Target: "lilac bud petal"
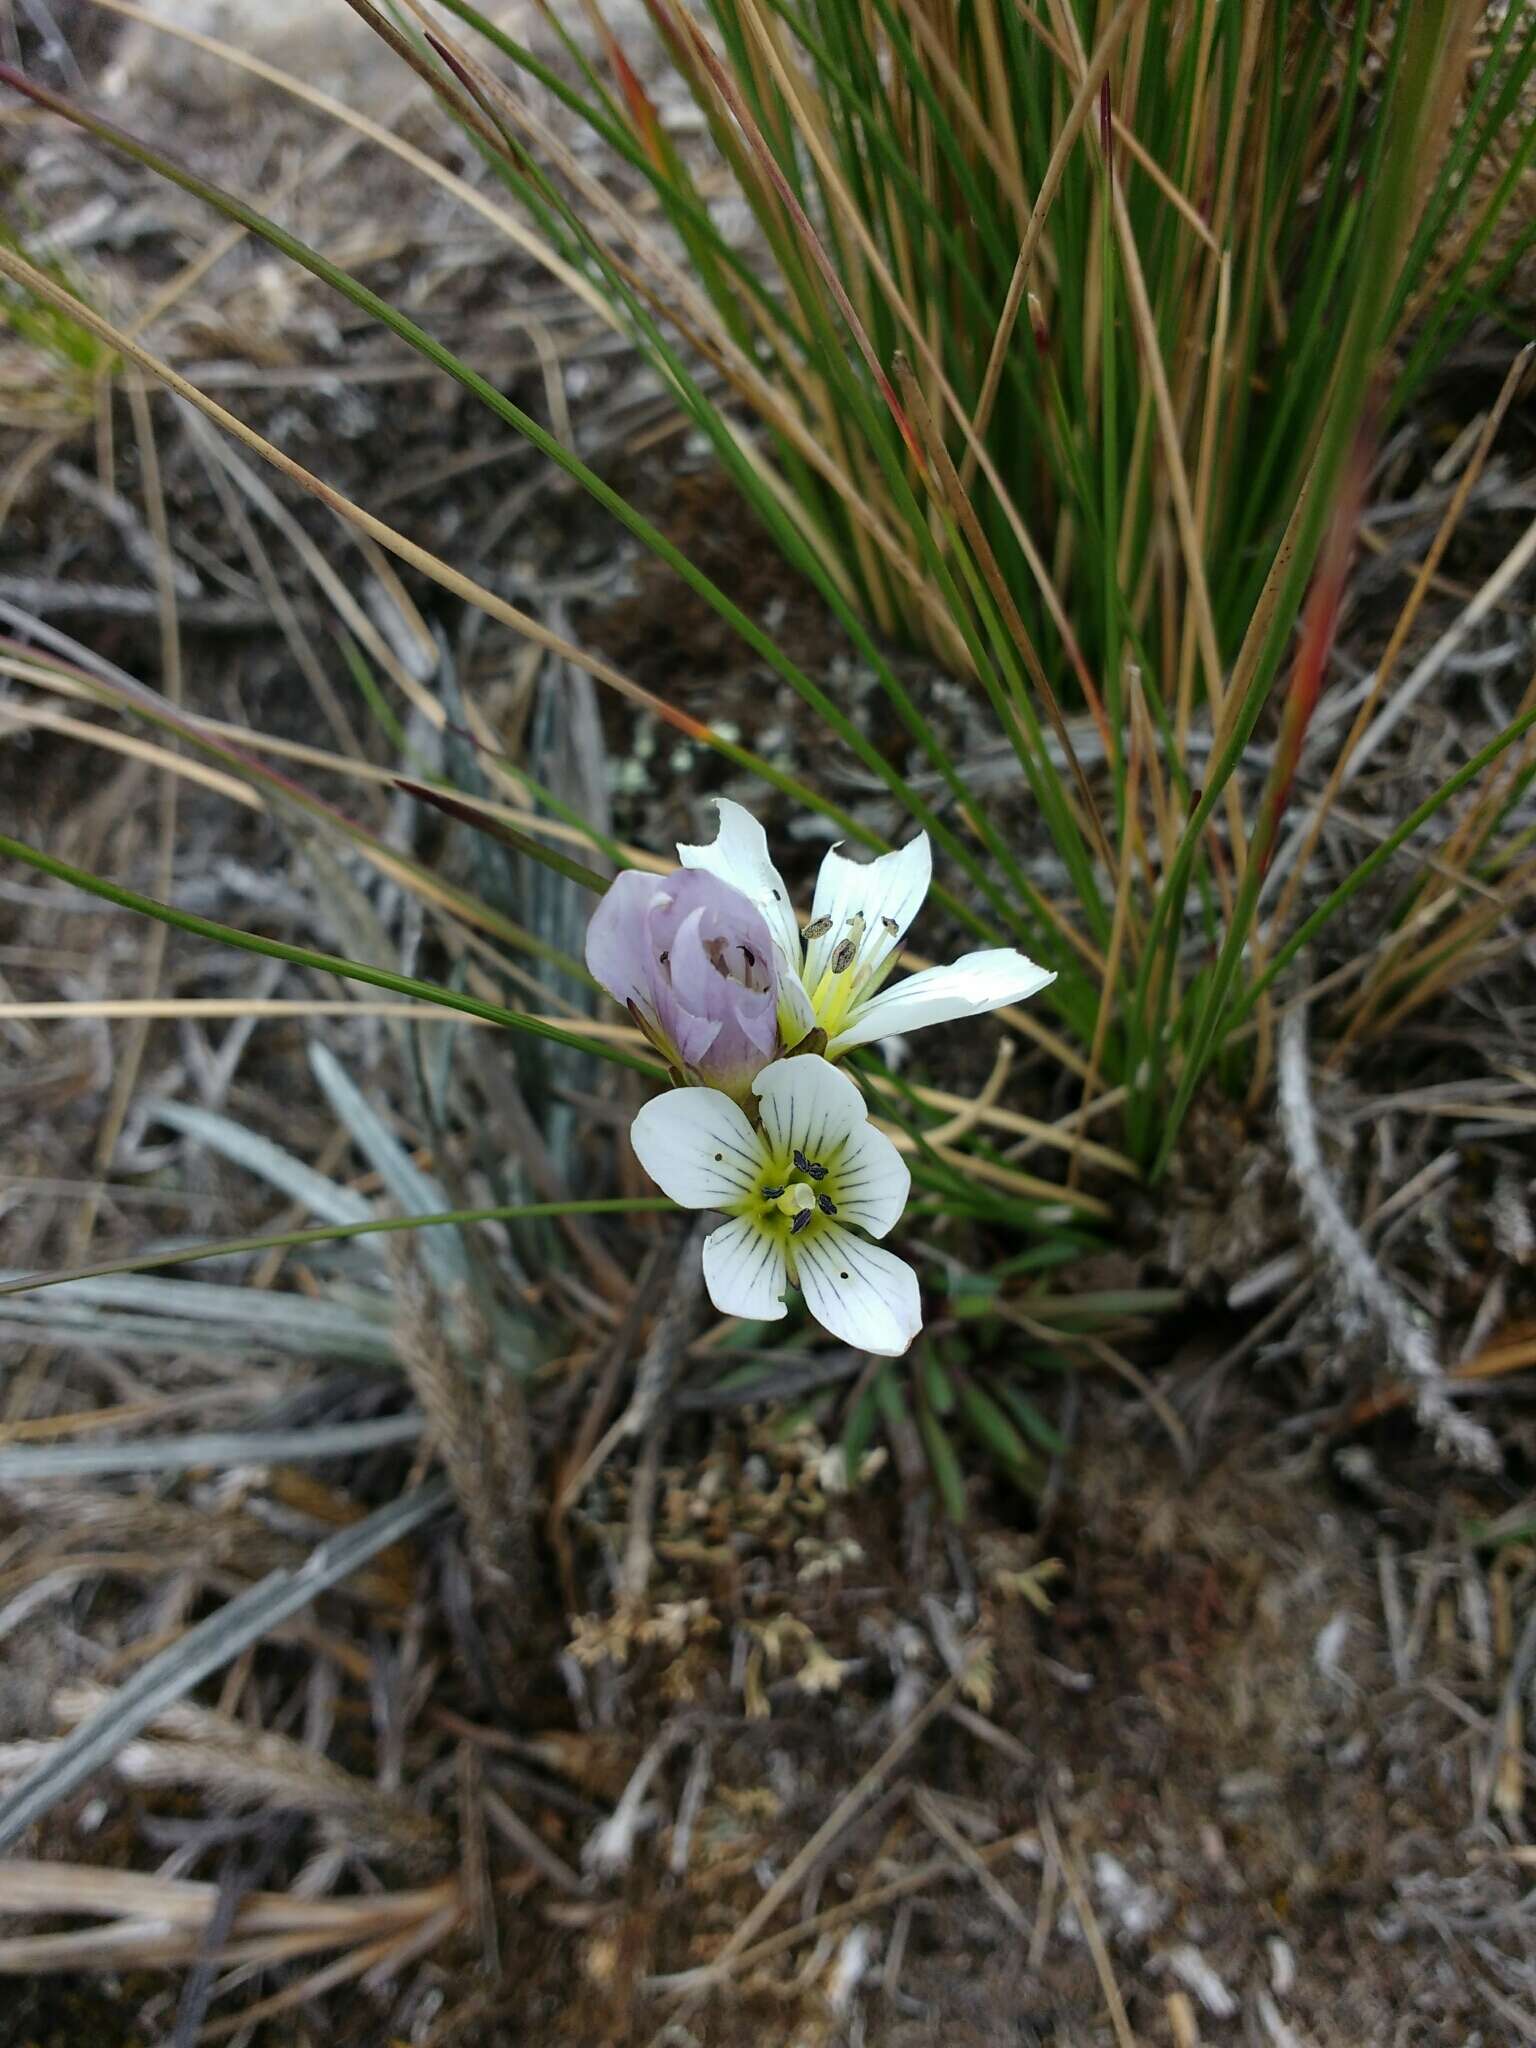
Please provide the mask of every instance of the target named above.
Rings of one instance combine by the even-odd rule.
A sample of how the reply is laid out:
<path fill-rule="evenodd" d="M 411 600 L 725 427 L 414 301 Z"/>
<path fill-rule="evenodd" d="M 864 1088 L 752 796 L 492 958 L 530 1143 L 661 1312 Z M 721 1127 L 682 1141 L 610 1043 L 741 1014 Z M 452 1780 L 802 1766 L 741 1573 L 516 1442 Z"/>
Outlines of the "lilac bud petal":
<path fill-rule="evenodd" d="M 590 972 L 619 1002 L 636 1004 L 689 1077 L 744 1099 L 755 1074 L 782 1050 L 778 1019 L 778 960 L 768 926 L 757 906 L 710 872 L 682 870 L 661 879 L 631 871 L 617 877 L 588 924 L 586 955 Z"/>
<path fill-rule="evenodd" d="M 649 938 L 650 919 L 654 906 L 671 901 L 665 878 L 629 869 L 618 875 L 599 903 L 588 924 L 585 949 L 586 967 L 602 987 L 622 1005 L 633 999 L 646 1003 L 651 991 L 655 961 Z"/>
<path fill-rule="evenodd" d="M 725 977 L 715 966 L 706 950 L 703 928 L 706 915 L 705 907 L 701 905 L 687 914 L 671 934 L 668 948 L 671 985 L 677 1000 L 697 1015 L 717 1014 L 724 1010 L 726 1002 Z"/>

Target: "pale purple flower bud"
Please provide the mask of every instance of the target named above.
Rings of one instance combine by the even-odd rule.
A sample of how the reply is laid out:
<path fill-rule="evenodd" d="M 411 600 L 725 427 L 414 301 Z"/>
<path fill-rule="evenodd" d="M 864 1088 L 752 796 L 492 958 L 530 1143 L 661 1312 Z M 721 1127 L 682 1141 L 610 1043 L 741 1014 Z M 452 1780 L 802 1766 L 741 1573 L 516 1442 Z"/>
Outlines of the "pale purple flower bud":
<path fill-rule="evenodd" d="M 704 870 L 682 869 L 662 877 L 631 870 L 618 875 L 591 918 L 586 938 L 586 964 L 597 981 L 623 1005 L 686 1081 L 716 1088 L 741 1101 L 749 1100 L 753 1078 L 782 1051 L 778 1020 L 778 973 L 774 945 L 764 918 L 745 895 Z"/>

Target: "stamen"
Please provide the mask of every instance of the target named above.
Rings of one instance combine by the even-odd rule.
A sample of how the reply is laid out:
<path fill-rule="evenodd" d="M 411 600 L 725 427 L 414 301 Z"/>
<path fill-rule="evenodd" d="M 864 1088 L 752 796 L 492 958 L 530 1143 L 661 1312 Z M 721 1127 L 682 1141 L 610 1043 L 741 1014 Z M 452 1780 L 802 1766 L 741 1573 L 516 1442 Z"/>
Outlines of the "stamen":
<path fill-rule="evenodd" d="M 806 1209 L 796 1215 L 791 1225 L 791 1235 L 799 1234 L 811 1223 L 813 1211 Z"/>
<path fill-rule="evenodd" d="M 841 974 L 851 967 L 855 959 L 864 934 L 865 920 L 862 912 L 855 914 L 849 922 L 847 934 L 837 947 L 832 958 L 831 966 L 833 974 Z"/>
<path fill-rule="evenodd" d="M 803 936 L 806 941 L 813 941 L 826 935 L 832 929 L 832 920 L 830 916 L 823 916 L 816 919 L 805 927 Z"/>
<path fill-rule="evenodd" d="M 818 1182 L 826 1177 L 828 1169 L 820 1163 L 807 1160 L 802 1151 L 796 1149 L 793 1154 L 793 1161 L 796 1168 L 813 1180 Z"/>
<path fill-rule="evenodd" d="M 830 1196 L 825 1193 L 818 1193 L 817 1198 L 817 1204 L 822 1213 L 831 1216 L 837 1213 L 836 1205 Z"/>
<path fill-rule="evenodd" d="M 900 927 L 896 920 L 887 915 L 883 915 L 881 921 L 887 932 L 894 936 L 899 935 Z"/>
<path fill-rule="evenodd" d="M 760 1193 L 762 1200 L 776 1203 L 785 1192 L 785 1186 L 765 1186 L 761 1188 Z"/>

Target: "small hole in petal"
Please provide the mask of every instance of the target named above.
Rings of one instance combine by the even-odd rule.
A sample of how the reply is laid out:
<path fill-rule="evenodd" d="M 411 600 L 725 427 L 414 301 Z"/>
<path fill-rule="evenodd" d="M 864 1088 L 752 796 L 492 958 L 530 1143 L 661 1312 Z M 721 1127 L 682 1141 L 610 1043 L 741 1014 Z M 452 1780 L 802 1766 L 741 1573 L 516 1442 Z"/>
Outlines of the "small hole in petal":
<path fill-rule="evenodd" d="M 719 1162 L 723 1160 L 723 1153 L 717 1152 L 714 1156 L 714 1161 Z"/>
<path fill-rule="evenodd" d="M 839 1276 L 841 1280 L 846 1281 L 851 1277 L 847 1269 L 840 1272 Z"/>

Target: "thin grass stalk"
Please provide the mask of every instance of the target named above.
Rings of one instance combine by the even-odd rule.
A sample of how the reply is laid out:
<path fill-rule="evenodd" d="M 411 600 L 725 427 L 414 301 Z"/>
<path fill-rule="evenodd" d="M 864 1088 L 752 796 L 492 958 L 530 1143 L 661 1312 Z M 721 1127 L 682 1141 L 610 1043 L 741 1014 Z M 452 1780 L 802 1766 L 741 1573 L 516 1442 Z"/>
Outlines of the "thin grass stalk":
<path fill-rule="evenodd" d="M 1193 6 L 1161 48 L 1147 8 L 1098 6 L 1098 44 L 1063 0 L 1051 0 L 1051 24 L 1016 6 L 938 15 L 917 1 L 711 0 L 721 55 L 675 0 L 657 0 L 653 14 L 768 242 L 772 260 L 761 276 L 717 232 L 660 117 L 591 0 L 614 91 L 570 41 L 579 81 L 550 87 L 649 184 L 698 273 L 690 280 L 639 222 L 633 247 L 605 250 L 590 221 L 624 244 L 625 210 L 545 132 L 506 125 L 511 95 L 457 52 L 434 87 L 533 212 L 547 246 L 591 278 L 634 330 L 791 560 L 808 571 L 846 624 L 864 610 L 929 639 L 979 676 L 1070 869 L 1074 910 L 1030 900 L 1020 862 L 875 650 L 879 680 L 980 842 L 946 844 L 981 900 L 1013 931 L 1078 925 L 1104 948 L 1130 871 L 1142 876 L 1116 960 L 1127 1072 L 1146 1073 L 1129 1109 L 1138 1149 L 1153 1155 L 1165 1075 L 1176 1075 L 1172 1127 L 1222 1042 L 1240 983 L 1268 985 L 1245 839 L 1277 823 L 1276 783 L 1250 821 L 1235 774 L 1275 677 L 1326 524 L 1348 432 L 1376 350 L 1412 307 L 1451 318 L 1511 187 L 1502 179 L 1458 241 L 1453 275 L 1436 274 L 1420 248 L 1432 213 L 1450 220 L 1513 103 L 1516 43 L 1473 84 L 1471 115 L 1447 116 L 1467 69 L 1469 0 L 1357 9 L 1348 38 L 1285 7 Z M 1118 846 L 1108 845 L 1062 718 L 1073 787 L 1060 790 L 1029 699 L 1057 726 L 1060 703 L 1039 686 L 1064 655 L 1104 736 L 1116 792 Z M 751 450 L 687 368 L 694 356 L 751 366 L 731 387 L 765 426 L 764 451 Z M 913 349 L 915 388 L 940 426 L 916 437 L 889 402 L 892 353 Z M 1188 760 L 1197 661 L 1218 730 L 1203 789 L 1191 793 Z M 1115 119 L 1095 157 L 1086 86 L 1116 36 Z M 1031 280 L 1040 287 L 1046 356 L 1009 345 Z M 1217 964 L 1183 986 L 1189 892 Z M 1152 809 L 1150 830 L 1125 813 L 1128 747 L 1141 747 L 1137 793 Z M 536 61 L 463 4 L 448 7 L 538 77 Z M 1094 671 L 1116 698 L 1125 659 L 1139 666 L 1146 690 L 1104 712 Z M 1073 1019 L 1085 1042 L 1115 1048 L 1092 1000 Z M 1332 298 L 1354 306 L 1341 348 L 1322 316 Z M 875 770 L 920 823 L 925 813 L 884 762 Z M 1386 107 L 1371 99 L 1365 57 L 1386 69 Z M 836 436 L 831 472 L 803 451 Z M 1057 535 L 1049 566 L 1031 540 L 1030 527 Z M 531 160 L 529 136 L 577 201 Z M 1498 812 L 1476 804 L 1463 822 L 1469 833 Z"/>
<path fill-rule="evenodd" d="M 226 1239 L 0 1281 L 0 1296 L 17 1295 L 85 1279 L 151 1271 L 213 1259 L 226 1259 L 274 1249 L 289 1249 L 411 1230 L 469 1226 L 483 1223 L 529 1221 L 571 1216 L 670 1213 L 676 1206 L 665 1197 L 622 1197 L 554 1201 L 457 1209 L 420 1215 L 390 1216 L 348 1224 L 329 1224 L 285 1232 Z"/>
<path fill-rule="evenodd" d="M 1236 708 L 1154 916 L 1154 933 L 1172 954 L 1196 836 L 1230 777 L 1266 700 L 1301 583 L 1310 575 L 1350 439 L 1362 414 L 1393 281 L 1385 264 L 1366 253 L 1307 485 L 1294 514 L 1295 545 L 1276 559 L 1274 606 L 1258 608 L 1228 699 Z M 1408 21 L 1382 176 L 1372 238 L 1380 248 L 1396 249 L 1404 231 L 1417 142 L 1446 25 L 1449 0 L 1425 0 Z M 1155 1151 L 1154 1169 L 1160 1172 L 1166 1165 L 1188 1104 L 1214 1047 L 1252 923 L 1261 876 L 1258 863 L 1250 862 L 1187 1054 L 1184 1068 Z M 1262 972 L 1255 986 L 1268 985 Z"/>
<path fill-rule="evenodd" d="M 877 834 L 806 785 L 643 688 L 601 658 L 588 653 L 365 511 L 207 396 L 157 356 L 71 297 L 31 264 L 0 247 L 0 272 L 62 307 L 212 421 L 335 512 L 450 593 L 496 619 L 527 640 L 568 661 L 682 733 L 830 819 L 860 844 L 884 850 Z M 935 890 L 980 936 L 991 937 L 990 929 L 968 909 Z"/>
<path fill-rule="evenodd" d="M 520 432 L 527 430 L 536 445 L 588 486 L 610 511 L 625 503 L 574 457 L 569 457 L 538 424 L 387 304 L 250 208 L 195 177 L 117 129 L 34 84 L 8 66 L 0 65 L 0 79 L 44 104 L 235 218 L 349 297 L 467 387 Z M 701 743 L 713 746 L 778 786 L 792 785 L 801 801 L 828 814 L 867 845 L 873 837 L 861 825 L 768 764 L 724 741 L 710 728 L 681 714 L 631 683 L 618 681 L 617 672 L 584 656 L 498 599 L 489 608 L 509 623 L 521 619 L 532 637 L 560 650 L 599 679 L 613 683 Z M 388 528 L 323 485 L 143 350 L 124 350 L 204 412 L 328 502 L 365 533 L 420 566 L 427 557 Z M 620 516 L 644 540 L 653 535 L 661 553 L 707 600 L 714 587 L 647 522 L 625 507 Z M 715 591 L 731 624 L 779 669 L 787 666 L 776 648 L 719 593 Z M 0 266 L 35 290 L 51 281 L 1 248 Z M 59 299 L 87 326 L 99 318 L 61 294 L 44 290 L 39 295 Z M 439 563 L 437 579 L 468 588 L 479 588 Z M 822 714 L 834 719 L 837 713 L 827 704 Z M 102 331 L 116 333 L 105 322 Z"/>
<path fill-rule="evenodd" d="M 1356 1004 L 1346 1026 L 1330 1053 L 1330 1063 L 1337 1063 L 1364 1035 L 1387 1036 L 1425 1003 L 1446 992 L 1490 960 L 1520 947 L 1520 935 L 1512 931 L 1501 946 L 1486 950 L 1481 958 L 1478 949 L 1536 884 L 1536 861 L 1517 867 L 1499 901 L 1494 906 L 1480 905 L 1467 909 L 1434 947 L 1427 951 L 1415 948 L 1411 959 L 1405 960 L 1401 949 L 1397 956 L 1398 972 L 1383 964 L 1374 967 L 1372 983 Z M 1428 906 L 1418 924 L 1425 928 L 1453 906 L 1447 901 Z M 1423 929 L 1413 932 L 1422 947 Z"/>
<path fill-rule="evenodd" d="M 657 1081 L 666 1079 L 660 1066 L 620 1045 L 564 1029 L 545 1020 L 417 979 L 237 929 L 138 894 L 5 835 L 0 835 L 0 853 L 101 899 L 207 940 L 385 989 L 559 1043 L 627 1067 Z"/>
<path fill-rule="evenodd" d="M 1270 920 L 1271 934 L 1284 929 L 1332 807 L 1336 801 L 1360 741 L 1370 727 L 1446 551 L 1458 527 L 1468 501 L 1482 473 L 1509 408 L 1536 361 L 1536 343 L 1527 344 L 1512 363 L 1467 464 L 1451 496 L 1434 537 L 1391 633 L 1367 692 L 1338 751 L 1322 791 L 1311 810 L 1305 833 L 1292 861 L 1290 872 Z"/>
<path fill-rule="evenodd" d="M 1011 920 L 1011 908 L 964 847 L 941 821 L 894 772 L 886 758 L 857 732 L 817 687 L 775 652 L 763 635 L 762 651 L 862 759 L 905 803 L 918 820 L 970 876 L 986 898 L 1006 918 Z M 996 859 L 1006 867 L 1012 866 L 1007 849 L 953 769 L 892 670 L 811 558 L 804 562 L 878 675 L 904 722 L 951 787 Z M 715 432 L 714 415 L 701 411 L 696 413 L 730 464 L 736 453 L 733 441 Z M 984 934 L 985 929 L 965 907 L 945 897 L 956 914 Z M 681 388 L 692 388 L 683 367 L 674 360 L 670 367 Z M 771 527 L 775 524 L 773 506 L 758 503 Z M 455 52 L 454 61 L 468 73 L 463 61 Z M 851 395 L 858 402 L 857 387 Z"/>
<path fill-rule="evenodd" d="M 1530 706 L 1466 762 L 1429 797 L 1405 818 L 1280 946 L 1259 976 L 1234 1002 L 1230 1027 L 1239 1026 L 1283 971 L 1364 886 L 1368 884 L 1392 856 L 1441 811 L 1461 791 L 1480 778 L 1518 740 L 1536 728 L 1536 705 Z"/>

